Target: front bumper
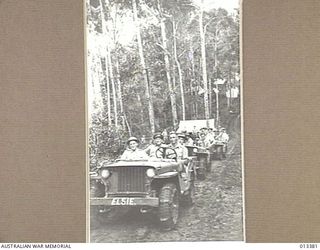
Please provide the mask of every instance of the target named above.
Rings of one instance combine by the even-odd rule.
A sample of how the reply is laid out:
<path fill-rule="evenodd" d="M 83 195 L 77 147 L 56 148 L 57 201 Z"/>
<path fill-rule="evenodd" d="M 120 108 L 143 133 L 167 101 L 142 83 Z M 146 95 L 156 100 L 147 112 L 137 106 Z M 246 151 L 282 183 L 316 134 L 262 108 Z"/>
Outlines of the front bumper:
<path fill-rule="evenodd" d="M 146 197 L 148 198 L 140 197 L 104 197 L 102 198 L 91 198 L 90 201 L 90 205 L 96 206 L 100 205 L 107 206 L 145 206 L 158 207 L 159 205 L 159 198 L 153 197 Z"/>

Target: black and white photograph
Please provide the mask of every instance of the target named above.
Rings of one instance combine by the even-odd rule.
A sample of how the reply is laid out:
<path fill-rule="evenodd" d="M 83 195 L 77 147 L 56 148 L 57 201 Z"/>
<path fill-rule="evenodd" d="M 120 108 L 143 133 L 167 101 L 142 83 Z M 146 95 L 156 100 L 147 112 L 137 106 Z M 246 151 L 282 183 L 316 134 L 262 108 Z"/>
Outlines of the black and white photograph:
<path fill-rule="evenodd" d="M 239 30 L 240 23 L 239 0 L 86 0 L 87 89 L 88 133 L 90 208 L 90 243 L 129 242 L 243 241 L 243 212 L 241 142 L 241 91 Z"/>

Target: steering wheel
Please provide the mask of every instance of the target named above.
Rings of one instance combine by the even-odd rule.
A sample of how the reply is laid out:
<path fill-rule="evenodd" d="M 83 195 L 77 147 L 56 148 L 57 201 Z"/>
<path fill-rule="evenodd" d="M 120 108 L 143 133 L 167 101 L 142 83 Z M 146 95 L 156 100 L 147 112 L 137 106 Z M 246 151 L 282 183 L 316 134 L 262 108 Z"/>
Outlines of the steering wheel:
<path fill-rule="evenodd" d="M 156 150 L 155 154 L 157 158 L 168 159 L 172 159 L 177 161 L 177 154 L 175 150 L 171 148 L 167 147 L 160 147 Z"/>

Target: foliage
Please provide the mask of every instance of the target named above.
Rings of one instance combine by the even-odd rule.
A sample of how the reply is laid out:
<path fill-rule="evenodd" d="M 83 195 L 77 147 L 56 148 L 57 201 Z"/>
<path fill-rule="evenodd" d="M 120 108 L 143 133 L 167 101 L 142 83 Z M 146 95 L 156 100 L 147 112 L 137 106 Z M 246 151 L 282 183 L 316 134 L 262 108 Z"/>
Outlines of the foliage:
<path fill-rule="evenodd" d="M 88 59 L 89 113 L 89 123 L 90 130 L 89 137 L 90 151 L 92 163 L 103 156 L 108 158 L 115 157 L 124 147 L 124 141 L 130 134 L 139 137 L 143 135 L 151 137 L 145 86 L 143 78 L 143 70 L 140 63 L 135 28 L 132 24 L 133 18 L 131 1 L 119 0 L 87 0 L 87 19 L 88 49 Z M 201 91 L 203 89 L 200 41 L 198 16 L 200 7 L 190 0 L 138 0 L 138 8 L 143 47 L 154 110 L 156 131 L 160 131 L 173 125 L 171 105 L 166 77 L 164 58 L 165 53 L 169 54 L 170 64 L 170 71 L 177 103 L 178 119 L 182 119 L 181 94 L 186 98 L 186 119 L 204 119 L 204 106 Z M 211 94 L 210 117 L 215 118 L 215 98 L 213 82 L 218 79 L 224 79 L 227 83 L 220 87 L 219 97 L 223 106 L 222 110 L 227 112 L 225 91 L 232 86 L 239 85 L 237 78 L 239 74 L 239 12 L 229 13 L 224 9 L 211 9 L 204 12 L 203 21 L 205 27 L 206 65 Z M 109 114 L 107 104 L 113 105 L 113 94 L 107 95 L 106 63 L 105 52 L 106 48 L 110 51 L 112 68 L 114 73 L 117 92 L 115 96 L 118 107 L 123 106 L 123 110 L 114 114 L 112 106 Z M 184 92 L 182 92 L 178 83 L 178 74 L 173 52 L 173 31 L 176 27 L 176 46 L 178 58 L 181 65 Z M 166 51 L 161 45 L 160 18 L 164 18 L 168 47 Z M 116 115 L 121 123 L 115 128 L 114 121 Z M 117 76 L 116 62 L 119 66 L 119 80 Z M 107 27 L 107 33 L 103 31 L 103 21 Z M 238 107 L 238 99 L 232 103 Z M 111 124 L 107 120 L 110 115 Z M 105 20 L 101 19 L 104 12 Z"/>

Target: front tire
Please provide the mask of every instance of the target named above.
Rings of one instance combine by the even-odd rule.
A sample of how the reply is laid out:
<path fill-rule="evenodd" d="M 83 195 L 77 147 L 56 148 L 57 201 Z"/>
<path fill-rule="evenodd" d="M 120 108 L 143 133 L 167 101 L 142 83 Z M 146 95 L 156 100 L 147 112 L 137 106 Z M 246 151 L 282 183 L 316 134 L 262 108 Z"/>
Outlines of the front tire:
<path fill-rule="evenodd" d="M 171 183 L 167 183 L 160 189 L 159 198 L 159 219 L 161 227 L 165 230 L 169 230 L 173 229 L 176 225 L 178 221 L 179 215 L 179 193 L 177 189 L 175 184 Z"/>

